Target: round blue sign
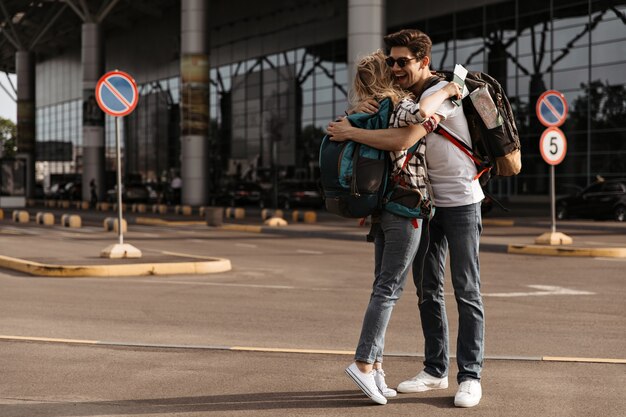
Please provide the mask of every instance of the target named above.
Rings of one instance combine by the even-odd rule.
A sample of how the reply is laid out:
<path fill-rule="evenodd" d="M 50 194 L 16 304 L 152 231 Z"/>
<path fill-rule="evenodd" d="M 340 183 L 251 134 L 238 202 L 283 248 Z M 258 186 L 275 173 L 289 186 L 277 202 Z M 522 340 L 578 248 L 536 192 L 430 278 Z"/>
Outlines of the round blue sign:
<path fill-rule="evenodd" d="M 568 105 L 563 94 L 555 90 L 549 90 L 542 94 L 537 101 L 536 108 L 536 113 L 539 120 L 545 127 L 557 127 L 562 125 L 565 121 L 568 111 Z"/>
<path fill-rule="evenodd" d="M 124 116 L 132 112 L 136 106 L 138 101 L 138 92 L 137 87 L 133 79 L 126 73 L 119 71 L 112 71 L 105 74 L 98 82 L 96 89 L 96 100 L 101 109 L 106 113 L 112 116 Z"/>

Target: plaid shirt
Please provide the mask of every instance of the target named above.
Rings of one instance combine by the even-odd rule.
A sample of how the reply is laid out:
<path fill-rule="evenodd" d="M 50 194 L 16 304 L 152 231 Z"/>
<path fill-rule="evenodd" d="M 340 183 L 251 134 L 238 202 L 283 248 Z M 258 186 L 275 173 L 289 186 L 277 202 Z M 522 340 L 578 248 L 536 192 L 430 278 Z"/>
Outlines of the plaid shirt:
<path fill-rule="evenodd" d="M 430 199 L 431 194 L 427 171 L 425 156 L 426 146 L 425 138 L 421 138 L 414 153 L 408 154 L 407 150 L 389 152 L 392 163 L 392 169 L 391 176 L 393 180 L 402 185 L 419 191 L 425 199 Z M 390 119 L 389 126 L 395 128 L 404 127 L 420 123 L 421 118 L 419 115 L 419 104 L 409 99 L 403 99 L 395 108 Z"/>

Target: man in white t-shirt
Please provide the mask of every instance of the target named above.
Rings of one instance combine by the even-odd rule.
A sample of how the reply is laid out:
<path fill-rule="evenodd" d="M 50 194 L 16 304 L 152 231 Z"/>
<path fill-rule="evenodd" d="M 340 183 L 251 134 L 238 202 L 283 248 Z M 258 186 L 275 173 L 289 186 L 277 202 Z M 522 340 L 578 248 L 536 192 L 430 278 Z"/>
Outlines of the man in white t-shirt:
<path fill-rule="evenodd" d="M 449 356 L 448 351 L 448 327 L 444 297 L 444 276 L 447 252 L 450 251 L 451 276 L 459 314 L 459 330 L 457 340 L 458 388 L 454 402 L 457 407 L 472 407 L 478 404 L 482 396 L 480 381 L 484 355 L 484 312 L 480 290 L 479 255 L 479 240 L 482 229 L 480 204 L 484 196 L 476 176 L 477 171 L 473 161 L 444 137 L 433 132 L 426 137 L 426 164 L 436 209 L 434 217 L 422 229 L 422 243 L 413 263 L 413 276 L 417 290 L 422 327 L 425 340 L 425 353 L 424 370 L 414 377 L 398 385 L 398 392 L 420 392 L 448 387 Z M 418 101 L 444 87 L 447 83 L 443 81 L 425 89 L 433 81 L 429 66 L 432 43 L 427 35 L 417 30 L 403 30 L 384 37 L 389 56 L 388 61 L 400 87 L 412 92 Z M 415 125 L 404 128 L 380 130 L 351 129 L 353 139 L 379 149 L 394 151 L 408 149 L 420 137 L 411 132 Z M 447 100 L 435 113 L 446 119 L 439 123 L 460 140 L 471 146 L 471 139 L 462 107 Z M 367 102 L 358 107 L 358 111 L 373 112 L 377 111 L 377 102 Z M 340 128 L 347 121 L 333 124 Z"/>

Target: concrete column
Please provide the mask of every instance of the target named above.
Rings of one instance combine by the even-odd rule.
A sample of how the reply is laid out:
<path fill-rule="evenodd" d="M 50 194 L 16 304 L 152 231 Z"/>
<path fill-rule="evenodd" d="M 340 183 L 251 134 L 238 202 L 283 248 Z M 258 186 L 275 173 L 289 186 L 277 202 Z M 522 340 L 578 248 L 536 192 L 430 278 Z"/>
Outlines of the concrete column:
<path fill-rule="evenodd" d="M 209 63 L 208 14 L 209 2 L 204 0 L 181 0 L 181 99 L 180 103 L 181 113 L 181 154 L 182 203 L 190 205 L 205 205 L 208 201 L 208 145 L 209 123 Z"/>
<path fill-rule="evenodd" d="M 35 183 L 35 59 L 33 53 L 28 51 L 20 50 L 16 54 L 17 94 L 17 152 L 19 157 L 26 160 L 26 195 L 29 199 L 34 197 Z"/>
<path fill-rule="evenodd" d="M 386 33 L 385 4 L 385 0 L 348 0 L 348 34 L 347 39 L 348 45 L 347 49 L 348 57 L 348 73 L 349 87 L 351 87 L 355 71 L 355 62 L 358 62 L 360 58 L 378 49 L 383 47 L 383 37 Z"/>
<path fill-rule="evenodd" d="M 95 90 L 97 82 L 104 73 L 104 55 L 101 29 L 99 24 L 91 22 L 82 24 L 82 78 L 83 100 L 83 153 L 82 196 L 83 200 L 89 200 L 90 194 L 90 184 L 91 180 L 95 181 L 98 198 L 101 202 L 106 194 L 105 185 L 105 157 L 104 114 L 100 109 L 95 99 Z"/>

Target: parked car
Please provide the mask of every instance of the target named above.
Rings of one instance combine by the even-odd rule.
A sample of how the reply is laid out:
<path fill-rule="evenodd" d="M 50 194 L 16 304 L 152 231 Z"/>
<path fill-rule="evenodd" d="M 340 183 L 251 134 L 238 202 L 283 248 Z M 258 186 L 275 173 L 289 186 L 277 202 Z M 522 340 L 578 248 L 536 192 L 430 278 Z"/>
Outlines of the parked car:
<path fill-rule="evenodd" d="M 557 199 L 556 204 L 556 216 L 559 220 L 574 217 L 600 219 L 612 219 L 622 222 L 626 220 L 626 179 L 613 179 L 594 183 L 581 191 L 570 196 Z"/>
<path fill-rule="evenodd" d="M 318 183 L 314 181 L 286 181 L 279 183 L 278 189 L 278 203 L 279 207 L 288 209 L 295 207 L 300 207 L 321 208 L 324 203 Z"/>
<path fill-rule="evenodd" d="M 264 200 L 263 196 L 264 192 L 262 188 L 259 184 L 251 182 L 238 182 L 236 183 L 230 183 L 223 185 L 217 193 L 215 199 L 215 203 L 219 205 L 224 205 L 233 207 L 238 206 L 257 205 L 264 208 Z"/>
<path fill-rule="evenodd" d="M 150 185 L 141 183 L 135 183 L 131 184 L 125 185 L 122 188 L 122 199 L 123 203 L 155 203 L 157 200 L 157 192 Z M 107 200 L 111 203 L 117 203 L 117 187 L 116 187 L 107 191 Z"/>

